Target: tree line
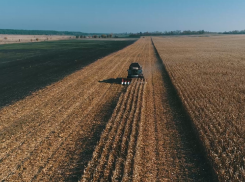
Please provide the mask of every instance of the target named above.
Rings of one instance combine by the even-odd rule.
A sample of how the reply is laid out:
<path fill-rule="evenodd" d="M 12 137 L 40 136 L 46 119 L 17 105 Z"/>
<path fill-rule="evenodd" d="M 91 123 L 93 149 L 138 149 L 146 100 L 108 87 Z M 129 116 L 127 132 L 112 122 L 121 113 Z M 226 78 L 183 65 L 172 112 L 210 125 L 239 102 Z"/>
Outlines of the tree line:
<path fill-rule="evenodd" d="M 172 31 L 158 32 L 160 31 L 152 32 L 147 32 L 131 33 L 130 32 L 129 37 L 133 37 L 148 36 L 154 36 L 169 35 L 194 35 L 207 33 L 209 33 L 203 30 L 196 31 L 186 30 L 183 31 L 179 30 L 174 30 L 176 31 Z"/>
<path fill-rule="evenodd" d="M 0 34 L 11 34 L 28 35 L 75 35 L 73 36 L 78 35 L 82 34 L 80 33 L 82 32 L 77 32 L 65 31 L 61 31 L 45 30 L 24 30 L 8 29 L 0 29 Z"/>
<path fill-rule="evenodd" d="M 245 34 L 245 30 L 240 30 L 242 31 L 236 30 L 232 30 L 234 31 L 230 31 L 226 32 L 226 31 L 222 33 L 225 34 Z"/>
<path fill-rule="evenodd" d="M 76 36 L 76 38 L 111 38 L 113 37 L 118 38 L 119 36 L 115 34 L 114 36 L 111 32 L 111 34 L 95 33 L 88 33 L 78 32 L 66 31 L 62 31 L 44 30 L 24 30 L 6 29 L 0 29 L 0 34 L 10 34 L 27 35 L 65 35 Z"/>
<path fill-rule="evenodd" d="M 111 36 L 111 34 L 95 33 L 88 33 L 68 31 L 64 31 L 44 30 L 27 30 L 9 29 L 0 29 L 0 34 L 10 34 L 29 35 L 68 35 L 77 36 L 77 38 L 85 38 L 87 35 L 87 37 L 96 38 L 107 38 Z M 142 32 L 126 34 L 124 35 L 131 37 L 150 36 L 172 35 L 196 35 L 201 34 L 210 33 L 210 32 L 202 30 L 196 31 L 186 30 L 182 31 L 180 30 L 176 30 L 174 31 L 170 31 L 158 32 L 160 31 L 152 32 Z M 218 33 L 220 34 L 245 34 L 245 30 L 235 30 L 231 31 L 220 32 Z M 213 32 L 211 33 L 217 33 L 219 32 Z M 115 37 L 118 37 L 116 34 Z"/>
<path fill-rule="evenodd" d="M 117 35 L 113 36 L 113 34 L 102 34 L 100 35 L 76 35 L 76 38 L 110 38 L 115 37 L 113 38 L 118 38 L 118 36 Z"/>

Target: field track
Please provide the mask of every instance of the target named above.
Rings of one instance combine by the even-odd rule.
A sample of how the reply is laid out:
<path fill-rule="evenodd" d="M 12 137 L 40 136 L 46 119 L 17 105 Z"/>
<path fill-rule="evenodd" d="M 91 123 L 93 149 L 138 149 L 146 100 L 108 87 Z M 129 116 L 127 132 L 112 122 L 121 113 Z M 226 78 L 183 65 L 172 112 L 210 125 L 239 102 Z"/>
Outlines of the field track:
<path fill-rule="evenodd" d="M 119 51 L 97 61 L 57 82 L 10 106 L 5 107 L 0 110 L 0 138 L 2 142 L 0 146 L 0 179 L 8 181 L 16 180 L 21 181 L 92 181 L 111 181 L 209 181 L 213 180 L 210 168 L 202 154 L 189 121 L 184 112 L 162 62 L 157 54 L 153 44 L 151 38 L 142 38 L 133 44 Z M 131 62 L 138 62 L 142 64 L 147 83 L 137 79 L 128 87 L 117 84 L 117 78 L 126 77 L 128 67 Z"/>

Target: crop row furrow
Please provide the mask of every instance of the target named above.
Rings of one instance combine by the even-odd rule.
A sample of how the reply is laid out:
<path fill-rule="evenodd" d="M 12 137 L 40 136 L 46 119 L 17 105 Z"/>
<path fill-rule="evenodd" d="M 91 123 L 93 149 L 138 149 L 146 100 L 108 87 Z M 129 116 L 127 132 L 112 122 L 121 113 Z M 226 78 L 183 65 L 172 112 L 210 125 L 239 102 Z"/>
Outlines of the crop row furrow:
<path fill-rule="evenodd" d="M 117 158 L 119 154 L 120 149 L 122 146 L 122 141 L 124 138 L 125 136 L 126 138 L 129 136 L 125 135 L 125 130 L 129 130 L 129 125 L 133 126 L 132 125 L 133 119 L 137 105 L 138 100 L 139 102 L 139 93 L 140 87 L 139 83 L 135 83 L 139 85 L 136 87 L 136 91 L 134 95 L 136 96 L 136 99 L 133 100 L 135 101 L 131 104 L 132 106 L 130 110 L 128 118 L 124 118 L 125 121 L 122 120 L 121 122 L 125 122 L 126 124 L 123 129 L 123 130 L 120 131 L 120 135 L 117 135 L 115 140 L 113 144 L 113 147 L 111 151 L 105 168 L 103 172 L 103 181 L 107 181 L 111 179 L 111 176 L 113 171 L 115 167 L 115 163 Z M 128 132 L 127 134 L 129 134 Z"/>
<path fill-rule="evenodd" d="M 143 104 L 142 102 L 144 93 L 144 89 L 146 85 L 141 83 L 140 87 L 141 87 L 139 92 L 137 105 L 136 108 L 135 113 L 133 118 L 132 129 L 130 136 L 130 139 L 128 145 L 127 156 L 124 162 L 124 166 L 123 175 L 122 181 L 132 181 L 133 177 L 133 173 L 134 159 L 136 151 L 137 139 L 138 135 L 138 131 L 141 113 L 142 115 L 140 107 L 141 108 Z"/>
<path fill-rule="evenodd" d="M 111 181 L 112 175 L 116 173 L 114 170 L 118 164 L 116 164 L 120 158 L 127 162 L 128 169 L 125 170 L 131 169 L 132 174 L 132 163 L 130 166 L 129 158 L 131 158 L 132 154 L 135 150 L 132 148 L 136 145 L 137 131 L 137 124 L 138 126 L 140 112 L 139 111 L 143 92 L 144 84 L 137 80 L 132 82 L 124 96 L 123 100 L 125 104 L 125 108 L 122 112 L 118 112 L 118 116 L 115 120 L 112 130 L 110 132 L 106 141 L 104 137 L 106 135 L 103 133 L 99 143 L 96 148 L 92 159 L 89 163 L 84 173 L 82 181 L 91 181 L 89 180 L 98 181 Z M 111 126 L 110 119 L 107 126 Z M 120 178 L 122 178 L 123 174 L 119 174 Z M 101 149 L 102 145 L 104 147 L 102 152 Z M 128 147 L 128 155 L 126 151 Z M 119 166 L 123 165 L 123 161 L 122 163 Z M 106 132 L 107 130 L 103 131 Z"/>
<path fill-rule="evenodd" d="M 125 111 L 124 111 L 122 119 L 118 121 L 119 123 L 119 125 L 115 128 L 113 134 L 112 132 L 108 141 L 107 141 L 102 154 L 98 165 L 95 170 L 93 178 L 94 181 L 100 180 L 103 175 L 103 173 L 105 165 L 106 164 L 110 154 L 111 150 L 113 150 L 114 145 L 113 145 L 116 140 L 121 139 L 128 116 L 129 118 L 130 110 L 133 109 L 132 104 L 136 101 L 137 97 L 136 98 L 138 84 L 131 83 L 133 84 L 130 86 L 134 87 L 131 92 L 129 98 L 125 98 L 128 100 L 127 102 Z"/>
<path fill-rule="evenodd" d="M 88 164 L 87 168 L 86 168 L 83 176 L 84 180 L 93 178 L 92 177 L 92 175 L 97 165 L 98 165 L 106 143 L 109 139 L 110 138 L 110 134 L 112 133 L 114 128 L 116 128 L 119 124 L 119 122 L 123 116 L 123 114 L 125 111 L 128 99 L 132 95 L 131 92 L 132 86 L 130 87 L 128 87 L 128 91 L 123 95 L 120 96 L 120 100 L 119 104 L 117 104 L 116 108 L 119 108 L 118 112 L 116 109 L 115 111 L 112 116 L 112 117 L 107 124 L 105 129 L 102 134 L 99 142 L 96 147 L 91 160 Z"/>

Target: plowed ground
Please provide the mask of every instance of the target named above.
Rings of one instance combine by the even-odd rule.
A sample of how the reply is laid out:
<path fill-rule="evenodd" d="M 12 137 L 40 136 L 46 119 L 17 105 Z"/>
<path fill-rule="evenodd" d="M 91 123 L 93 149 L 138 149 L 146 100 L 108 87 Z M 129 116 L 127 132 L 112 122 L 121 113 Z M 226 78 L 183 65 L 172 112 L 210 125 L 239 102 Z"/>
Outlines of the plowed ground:
<path fill-rule="evenodd" d="M 16 180 L 22 181 L 139 181 L 212 181 L 213 177 L 205 158 L 202 153 L 192 129 L 174 89 L 150 38 L 144 38 L 121 50 L 95 62 L 81 70 L 50 86 L 10 106 L 2 108 L 0 112 L 0 138 L 2 142 L 0 148 L 0 179 L 10 181 Z M 142 65 L 147 82 L 135 79 L 129 87 L 118 84 L 116 78 L 126 77 L 128 65 L 132 62 L 138 62 Z"/>

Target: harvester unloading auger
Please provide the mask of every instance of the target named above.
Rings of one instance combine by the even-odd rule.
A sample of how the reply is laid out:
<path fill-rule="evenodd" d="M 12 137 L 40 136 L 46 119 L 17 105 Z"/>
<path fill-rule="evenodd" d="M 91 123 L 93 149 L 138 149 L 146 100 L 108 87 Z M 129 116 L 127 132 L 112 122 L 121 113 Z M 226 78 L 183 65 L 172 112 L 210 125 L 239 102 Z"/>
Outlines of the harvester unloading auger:
<path fill-rule="evenodd" d="M 145 83 L 145 79 L 143 75 L 142 66 L 141 67 L 139 63 L 131 63 L 131 65 L 130 65 L 128 70 L 126 71 L 128 71 L 128 75 L 127 78 L 122 78 L 122 80 L 121 84 L 124 85 L 128 84 L 128 86 L 131 82 L 133 78 L 141 78 Z"/>

